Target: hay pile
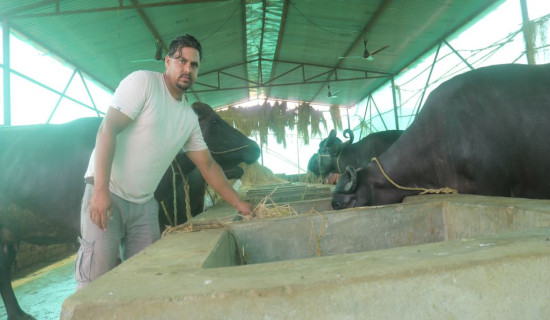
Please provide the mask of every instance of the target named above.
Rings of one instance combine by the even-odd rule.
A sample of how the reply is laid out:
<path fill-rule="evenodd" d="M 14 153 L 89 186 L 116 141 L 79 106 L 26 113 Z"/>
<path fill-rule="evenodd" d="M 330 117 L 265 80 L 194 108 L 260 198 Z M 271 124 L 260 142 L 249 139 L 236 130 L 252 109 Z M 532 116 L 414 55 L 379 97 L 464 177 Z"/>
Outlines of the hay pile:
<path fill-rule="evenodd" d="M 280 183 L 287 183 L 288 181 L 275 175 L 270 169 L 262 165 L 257 162 L 249 165 L 242 162 L 239 166 L 245 171 L 242 177 L 241 176 L 242 186 L 245 188 L 252 186 L 262 185 L 266 185 Z"/>
<path fill-rule="evenodd" d="M 273 218 L 277 218 L 289 216 L 298 215 L 297 211 L 288 204 L 280 205 L 276 204 L 271 198 L 271 195 L 275 192 L 277 188 L 275 188 L 271 193 L 264 198 L 254 207 L 252 215 L 248 216 L 242 216 L 244 220 L 260 219 Z"/>
<path fill-rule="evenodd" d="M 266 185 L 282 183 L 288 183 L 288 181 L 275 175 L 270 169 L 256 162 L 250 165 L 243 163 L 239 165 L 244 171 L 244 173 L 240 180 L 241 180 L 240 185 L 236 188 L 235 184 L 237 181 L 237 179 L 232 179 L 228 180 L 231 185 L 234 185 L 234 188 L 238 189 L 249 189 L 254 186 L 261 185 Z M 223 199 L 209 186 L 207 186 L 206 191 L 206 195 L 210 196 L 213 205 L 217 204 L 217 203 Z"/>
<path fill-rule="evenodd" d="M 323 184 L 323 178 L 324 177 L 315 175 L 314 173 L 308 170 L 306 173 L 300 176 L 300 182 L 311 184 Z"/>

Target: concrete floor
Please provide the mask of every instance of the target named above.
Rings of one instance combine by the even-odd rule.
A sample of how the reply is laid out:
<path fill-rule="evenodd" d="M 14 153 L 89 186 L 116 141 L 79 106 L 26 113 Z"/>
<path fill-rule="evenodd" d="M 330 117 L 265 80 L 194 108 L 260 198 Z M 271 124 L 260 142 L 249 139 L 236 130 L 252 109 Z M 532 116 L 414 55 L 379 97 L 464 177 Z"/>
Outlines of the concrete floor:
<path fill-rule="evenodd" d="M 550 319 L 550 201 L 456 195 L 416 197 L 402 204 L 324 212 L 320 215 L 303 215 L 268 221 L 234 222 L 229 231 L 222 228 L 170 234 L 98 279 L 86 288 L 68 297 L 63 304 L 61 319 L 181 319 L 185 318 L 214 319 L 524 319 Z M 254 249 L 254 243 L 263 239 L 266 244 L 270 239 L 278 242 L 254 264 L 238 265 L 262 254 L 263 245 Z M 226 207 L 222 211 L 210 210 L 211 219 L 228 218 L 234 213 Z M 323 256 L 319 257 L 310 250 L 312 235 Z M 300 252 L 299 254 L 272 258 L 286 252 Z M 373 243 L 374 247 L 364 249 L 365 243 Z M 208 215 L 204 215 L 197 220 L 208 221 Z"/>
<path fill-rule="evenodd" d="M 74 266 L 75 256 L 73 255 L 32 272 L 26 276 L 16 279 L 12 283 L 16 296 L 22 309 L 26 312 L 32 315 L 38 320 L 58 320 L 60 314 L 63 301 L 69 296 L 75 292 L 76 284 L 74 277 Z M 0 307 L 0 319 L 7 319 L 6 311 L 3 304 Z"/>

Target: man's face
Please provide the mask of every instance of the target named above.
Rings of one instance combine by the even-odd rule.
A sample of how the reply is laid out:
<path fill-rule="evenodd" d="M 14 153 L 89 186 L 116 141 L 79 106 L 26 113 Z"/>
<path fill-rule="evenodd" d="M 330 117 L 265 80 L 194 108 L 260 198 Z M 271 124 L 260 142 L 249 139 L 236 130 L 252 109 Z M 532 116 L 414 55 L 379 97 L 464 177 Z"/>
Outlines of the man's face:
<path fill-rule="evenodd" d="M 166 73 L 168 77 L 169 85 L 182 91 L 182 92 L 188 90 L 195 82 L 197 77 L 200 64 L 200 56 L 198 50 L 190 47 L 183 47 L 171 57 L 167 55 L 165 59 Z"/>

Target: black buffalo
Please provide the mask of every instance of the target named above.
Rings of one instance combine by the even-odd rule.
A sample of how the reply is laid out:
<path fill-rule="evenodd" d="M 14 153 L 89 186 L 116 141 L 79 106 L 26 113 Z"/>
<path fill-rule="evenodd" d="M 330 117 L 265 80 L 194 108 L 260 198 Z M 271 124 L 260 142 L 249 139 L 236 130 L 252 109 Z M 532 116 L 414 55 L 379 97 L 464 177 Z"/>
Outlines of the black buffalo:
<path fill-rule="evenodd" d="M 60 243 L 75 243 L 80 231 L 80 205 L 84 189 L 83 176 L 95 143 L 95 137 L 102 118 L 82 118 L 66 124 L 56 125 L 37 125 L 0 128 L 0 291 L 9 319 L 33 319 L 22 311 L 13 292 L 11 284 L 11 267 L 15 258 L 16 244 L 20 241 L 41 245 Z M 202 132 L 215 160 L 223 167 L 233 167 L 243 161 L 249 163 L 256 161 L 260 153 L 259 146 L 225 122 L 206 104 L 194 103 L 193 108 L 198 115 Z M 189 173 L 195 167 L 182 152 L 176 158 L 183 171 Z M 167 187 L 162 180 L 155 194 L 163 195 L 160 189 L 172 194 L 171 185 Z"/>
<path fill-rule="evenodd" d="M 310 159 L 308 165 L 308 169 L 317 175 L 325 176 L 335 171 L 340 174 L 344 172 L 347 166 L 359 167 L 366 166 L 372 157 L 378 156 L 388 149 L 402 134 L 403 130 L 391 130 L 372 133 L 355 143 L 353 143 L 353 132 L 349 131 L 350 139 L 344 143 L 337 137 L 335 131 L 331 130 L 328 137 L 319 143 L 319 150 Z"/>
<path fill-rule="evenodd" d="M 165 187 L 164 193 L 162 195 L 158 187 L 155 197 L 159 202 L 160 211 L 159 214 L 159 225 L 161 233 L 165 230 L 166 226 L 172 226 L 182 224 L 187 221 L 187 217 L 186 210 L 187 210 L 186 201 L 189 200 L 190 215 L 193 217 L 204 211 L 204 201 L 207 184 L 199 170 L 195 168 L 188 173 L 184 175 L 187 180 L 187 184 L 189 187 L 189 195 L 186 199 L 185 185 L 182 181 L 181 176 L 176 168 L 172 173 L 172 169 L 168 170 L 163 178 L 167 180 L 161 186 Z M 229 169 L 224 169 L 224 173 L 227 179 L 239 179 L 244 175 L 244 171 L 241 167 L 237 166 Z M 174 197 L 174 190 L 172 189 L 174 177 L 176 180 L 175 199 Z M 174 198 L 176 202 L 174 209 Z"/>
<path fill-rule="evenodd" d="M 550 135 L 550 65 L 498 65 L 478 69 L 457 76 L 441 85 L 430 94 L 424 106 L 412 124 L 394 144 L 378 158 L 380 165 L 374 161 L 365 167 L 357 169 L 350 167 L 339 179 L 333 198 L 332 205 L 335 209 L 396 203 L 401 202 L 404 197 L 420 193 L 424 189 L 452 188 L 460 193 L 481 195 L 546 199 L 550 198 L 550 145 L 547 140 Z M 420 189 L 406 191 L 403 187 Z M 392 184 L 388 179 L 392 179 L 396 185 Z"/>

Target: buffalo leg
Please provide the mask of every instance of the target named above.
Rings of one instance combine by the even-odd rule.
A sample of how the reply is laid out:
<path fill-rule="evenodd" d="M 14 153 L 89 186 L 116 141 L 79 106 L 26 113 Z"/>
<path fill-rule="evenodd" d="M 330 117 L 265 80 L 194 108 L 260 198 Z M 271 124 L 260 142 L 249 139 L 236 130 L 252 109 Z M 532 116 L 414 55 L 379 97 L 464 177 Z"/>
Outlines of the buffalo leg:
<path fill-rule="evenodd" d="M 23 311 L 20 307 L 14 293 L 11 283 L 11 268 L 15 260 L 16 252 L 12 234 L 6 229 L 0 226 L 0 292 L 6 311 L 8 320 L 20 320 L 24 319 L 27 320 L 36 319 Z"/>

